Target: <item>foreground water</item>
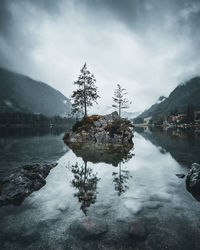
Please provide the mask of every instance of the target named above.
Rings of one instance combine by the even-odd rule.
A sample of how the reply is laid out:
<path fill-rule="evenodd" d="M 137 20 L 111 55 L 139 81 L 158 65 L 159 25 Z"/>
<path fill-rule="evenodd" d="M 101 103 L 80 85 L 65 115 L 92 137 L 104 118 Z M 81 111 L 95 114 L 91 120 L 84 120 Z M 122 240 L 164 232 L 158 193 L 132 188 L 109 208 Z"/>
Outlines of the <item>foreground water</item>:
<path fill-rule="evenodd" d="M 159 130 L 153 131 L 138 130 L 135 134 L 133 148 L 128 150 L 121 150 L 114 148 L 89 145 L 84 146 L 78 145 L 72 150 L 62 142 L 62 134 L 53 134 L 25 136 L 1 137 L 0 170 L 2 175 L 9 173 L 11 169 L 21 164 L 32 162 L 45 162 L 58 161 L 58 166 L 52 170 L 47 178 L 47 184 L 40 190 L 31 194 L 20 206 L 6 206 L 0 208 L 0 249 L 154 249 L 200 249 L 200 203 L 185 189 L 185 179 L 179 179 L 176 174 L 187 174 L 189 165 L 195 161 L 200 163 L 200 139 L 197 134 L 185 133 L 181 131 L 173 131 L 167 132 Z M 100 237 L 93 239 L 82 239 L 78 233 L 72 226 L 76 222 L 86 216 L 93 218 L 99 218 L 107 227 L 107 232 Z M 137 240 L 130 237 L 128 231 L 129 225 L 132 220 L 137 220 L 145 226 L 148 235 L 143 239 Z"/>

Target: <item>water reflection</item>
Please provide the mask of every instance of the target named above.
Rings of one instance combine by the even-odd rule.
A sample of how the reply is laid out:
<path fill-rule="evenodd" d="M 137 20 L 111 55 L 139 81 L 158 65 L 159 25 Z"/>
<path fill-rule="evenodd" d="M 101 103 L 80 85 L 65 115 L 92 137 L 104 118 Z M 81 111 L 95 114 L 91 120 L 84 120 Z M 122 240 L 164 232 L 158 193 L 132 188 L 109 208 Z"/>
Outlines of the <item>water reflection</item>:
<path fill-rule="evenodd" d="M 58 160 L 61 157 L 67 152 L 69 151 L 69 148 L 64 145 L 62 140 L 63 134 L 51 134 L 47 132 L 43 136 L 38 136 L 37 133 L 32 136 L 29 134 L 19 135 L 18 130 L 7 138 L 5 134 L 2 138 L 0 135 L 0 179 L 9 174 L 16 168 L 27 164 L 36 163 L 51 163 Z"/>
<path fill-rule="evenodd" d="M 51 135 L 58 136 L 63 133 L 70 130 L 72 125 L 73 124 L 69 123 L 62 127 L 56 126 L 52 128 L 48 127 L 0 127 L 0 136 L 1 138 L 26 137 L 39 137 L 51 134 Z"/>
<path fill-rule="evenodd" d="M 71 183 L 75 187 L 79 191 L 74 194 L 75 198 L 76 196 L 81 204 L 80 210 L 81 209 L 85 215 L 87 215 L 87 211 L 91 204 L 95 203 L 98 192 L 97 191 L 97 183 L 99 182 L 98 173 L 93 173 L 93 168 L 89 168 L 87 165 L 88 162 L 97 163 L 106 163 L 118 167 L 118 171 L 110 169 L 110 172 L 112 176 L 112 180 L 114 184 L 114 187 L 117 192 L 119 196 L 124 193 L 125 193 L 128 188 L 128 181 L 131 176 L 129 171 L 127 169 L 123 169 L 123 167 L 134 155 L 132 151 L 133 145 L 131 144 L 109 144 L 87 143 L 70 143 L 66 144 L 70 147 L 77 157 L 81 157 L 83 161 L 83 164 L 76 164 L 71 166 L 71 172 L 73 173 L 74 177 Z"/>
<path fill-rule="evenodd" d="M 191 166 L 191 164 L 195 162 L 199 163 L 200 161 L 200 134 L 197 130 L 190 128 L 191 129 L 172 128 L 168 128 L 168 129 L 160 127 L 154 128 L 148 128 L 136 127 L 135 130 L 145 138 L 151 141 L 154 145 L 159 146 L 160 150 L 160 152 L 164 154 L 164 153 L 169 152 L 175 160 L 179 162 L 179 163 L 187 166 Z"/>
<path fill-rule="evenodd" d="M 85 215 L 87 215 L 87 211 L 91 204 L 94 204 L 96 200 L 97 190 L 97 183 L 101 179 L 97 177 L 97 173 L 94 174 L 92 168 L 87 167 L 87 161 L 84 161 L 84 165 L 79 166 L 77 162 L 75 165 L 72 165 L 71 170 L 74 175 L 74 179 L 72 181 L 72 186 L 79 190 L 74 195 L 75 198 L 76 196 L 81 204 L 80 210 L 81 209 Z"/>
<path fill-rule="evenodd" d="M 112 164 L 114 166 L 118 166 L 119 163 L 127 161 L 131 158 L 132 158 L 133 154 L 130 152 L 133 147 L 133 145 L 128 143 L 126 144 L 110 144 L 90 143 L 68 143 L 66 144 L 70 147 L 77 157 L 81 157 L 85 163 L 86 162 L 89 161 L 93 163 L 98 163 L 103 162 L 108 164 Z"/>
<path fill-rule="evenodd" d="M 46 185 L 41 189 L 28 197 L 20 207 L 9 206 L 0 208 L 0 219 L 1 223 L 0 234 L 0 241 L 1 249 L 83 249 L 160 249 L 166 248 L 171 249 L 199 249 L 200 241 L 199 236 L 200 232 L 199 211 L 199 204 L 185 189 L 185 181 L 176 177 L 177 173 L 187 174 L 188 170 L 184 168 L 173 159 L 169 153 L 158 151 L 159 147 L 164 148 L 164 140 L 168 141 L 166 149 L 171 151 L 170 144 L 174 136 L 170 137 L 151 131 L 156 138 L 155 143 L 157 147 L 136 133 L 134 138 L 135 148 L 135 155 L 128 162 L 122 163 L 128 158 L 127 154 L 119 160 L 114 161 L 115 166 L 111 165 L 113 161 L 112 150 L 105 158 L 99 154 L 99 159 L 95 158 L 98 164 L 93 164 L 78 157 L 70 150 L 63 144 L 62 137 L 45 136 L 41 138 L 30 138 L 25 140 L 21 138 L 21 146 L 17 143 L 15 147 L 6 147 L 4 158 L 20 157 L 20 161 L 27 155 L 29 161 L 32 153 L 38 157 L 45 159 L 56 157 L 61 153 L 58 166 L 52 170 L 48 177 Z M 79 239 L 78 232 L 72 230 L 71 224 L 82 219 L 83 213 L 80 207 L 91 217 L 96 217 L 101 220 L 105 220 L 108 225 L 108 232 L 98 239 L 84 241 Z M 148 234 L 146 240 L 137 242 L 128 236 L 129 223 L 132 219 L 141 221 L 147 229 Z M 178 147 L 185 148 L 187 143 L 183 139 L 178 145 L 172 144 L 173 148 L 177 147 L 177 151 L 182 152 Z M 122 170 L 128 170 L 133 178 L 122 178 L 126 173 Z M 69 161 L 73 166 L 77 161 L 79 166 L 65 169 Z M 94 160 L 91 152 L 85 152 L 83 156 L 88 155 L 88 159 Z M 47 147 L 51 147 L 52 151 L 46 154 Z M 156 142 L 160 136 L 162 144 Z M 106 159 L 109 164 L 101 163 Z M 25 153 L 19 155 L 19 149 Z M 185 153 L 190 161 L 190 154 Z M 117 163 L 119 168 L 115 167 Z M 195 145 L 192 150 L 196 149 Z M 119 191 L 120 196 L 117 197 Z"/>
<path fill-rule="evenodd" d="M 174 159 L 180 164 L 184 166 L 189 167 L 194 163 L 200 163 L 200 135 L 199 131 L 192 128 L 186 128 L 188 129 L 180 128 L 164 128 L 160 127 L 154 128 L 143 128 L 134 128 L 139 133 L 145 138 L 151 141 L 154 145 L 158 146 L 160 153 L 165 154 L 169 152 Z M 195 190 L 190 188 L 186 181 L 186 187 L 187 191 L 191 193 L 196 200 L 200 201 L 199 190 Z"/>
<path fill-rule="evenodd" d="M 114 178 L 113 181 L 115 186 L 115 190 L 116 190 L 119 196 L 124 193 L 129 189 L 128 182 L 129 178 L 132 178 L 131 174 L 130 176 L 130 171 L 122 169 L 122 163 L 121 161 L 118 165 L 118 172 L 114 171 L 112 174 Z"/>

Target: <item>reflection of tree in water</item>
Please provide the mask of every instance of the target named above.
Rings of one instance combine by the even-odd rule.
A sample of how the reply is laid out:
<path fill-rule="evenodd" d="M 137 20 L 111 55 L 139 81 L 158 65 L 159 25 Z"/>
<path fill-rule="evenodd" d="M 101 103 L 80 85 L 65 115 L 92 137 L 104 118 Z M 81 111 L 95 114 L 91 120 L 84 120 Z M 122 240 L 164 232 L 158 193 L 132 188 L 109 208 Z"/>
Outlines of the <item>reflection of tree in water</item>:
<path fill-rule="evenodd" d="M 115 190 L 117 190 L 119 195 L 125 192 L 128 188 L 127 181 L 131 177 L 128 170 L 122 170 L 122 164 L 128 162 L 134 155 L 132 152 L 133 144 L 110 144 L 88 143 L 71 143 L 67 145 L 73 150 L 77 157 L 81 157 L 84 161 L 84 165 L 80 166 L 76 164 L 71 167 L 74 178 L 72 181 L 72 185 L 79 191 L 73 195 L 76 197 L 78 197 L 78 199 L 81 204 L 81 209 L 86 216 L 87 210 L 91 204 L 95 203 L 96 199 L 97 191 L 97 183 L 101 179 L 97 178 L 97 174 L 92 174 L 92 169 L 87 167 L 87 162 L 97 163 L 102 162 L 115 166 L 119 166 L 119 173 L 113 172 L 115 186 Z"/>
<path fill-rule="evenodd" d="M 131 174 L 130 176 L 130 171 L 126 170 L 123 170 L 122 167 L 122 163 L 121 161 L 118 165 L 119 171 L 117 172 L 113 172 L 112 174 L 114 177 L 113 181 L 115 186 L 115 190 L 117 191 L 119 196 L 127 191 L 128 188 L 129 190 L 128 183 L 129 178 L 132 178 Z"/>
<path fill-rule="evenodd" d="M 97 178 L 97 173 L 95 174 L 92 173 L 92 169 L 87 167 L 87 163 L 85 160 L 84 165 L 78 166 L 78 162 L 74 165 L 72 165 L 72 170 L 71 170 L 74 175 L 74 179 L 72 180 L 72 184 L 77 190 L 78 188 L 78 192 L 73 195 L 78 198 L 79 202 L 81 203 L 81 207 L 80 208 L 86 216 L 87 214 L 87 210 L 90 206 L 90 205 L 95 203 L 96 199 L 97 189 L 97 183 L 101 179 Z"/>

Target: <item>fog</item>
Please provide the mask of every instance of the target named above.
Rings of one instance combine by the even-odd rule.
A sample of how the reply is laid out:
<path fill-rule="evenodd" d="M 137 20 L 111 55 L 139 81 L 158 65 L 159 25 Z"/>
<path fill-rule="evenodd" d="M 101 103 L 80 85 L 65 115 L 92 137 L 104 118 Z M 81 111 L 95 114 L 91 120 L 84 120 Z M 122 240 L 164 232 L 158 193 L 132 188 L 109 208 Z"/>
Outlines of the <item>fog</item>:
<path fill-rule="evenodd" d="M 121 84 L 128 92 L 128 98 L 132 103 L 129 111 L 134 112 L 143 110 L 151 105 L 162 95 L 166 96 L 179 84 L 194 76 L 199 75 L 200 67 L 199 53 L 200 41 L 200 1 L 196 0 L 128 0 L 124 1 L 116 0 L 61 0 L 57 1 L 49 0 L 1 0 L 0 5 L 0 66 L 28 75 L 33 78 L 47 83 L 69 97 L 75 87 L 73 83 L 77 78 L 84 63 L 87 62 L 88 68 L 96 77 L 100 97 L 99 104 L 93 108 L 92 112 L 105 112 L 105 106 L 112 106 L 112 96 L 117 83 Z"/>

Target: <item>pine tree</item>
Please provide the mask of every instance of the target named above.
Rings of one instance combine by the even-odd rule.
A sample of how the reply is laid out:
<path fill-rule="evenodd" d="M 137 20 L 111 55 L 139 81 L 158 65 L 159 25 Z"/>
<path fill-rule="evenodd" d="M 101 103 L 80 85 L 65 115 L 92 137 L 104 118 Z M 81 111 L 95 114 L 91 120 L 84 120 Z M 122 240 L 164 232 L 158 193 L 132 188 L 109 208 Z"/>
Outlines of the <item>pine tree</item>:
<path fill-rule="evenodd" d="M 117 83 L 117 88 L 114 92 L 114 96 L 113 98 L 114 104 L 111 106 L 118 109 L 119 117 L 120 119 L 121 117 L 121 111 L 122 109 L 126 109 L 129 108 L 129 104 L 131 104 L 127 99 L 126 97 L 125 97 L 127 93 L 125 89 L 124 89 L 118 84 Z"/>
<path fill-rule="evenodd" d="M 99 97 L 98 93 L 97 92 L 97 87 L 95 86 L 96 82 L 96 80 L 93 74 L 92 75 L 88 69 L 87 71 L 87 67 L 86 63 L 85 63 L 81 70 L 81 74 L 79 75 L 78 80 L 73 83 L 78 86 L 78 89 L 75 91 L 73 91 L 72 98 L 74 102 L 73 101 L 72 108 L 72 113 L 78 113 L 80 112 L 84 114 L 84 116 L 87 116 L 87 112 L 88 108 L 92 107 L 94 102 L 97 103 L 97 101 L 96 101 Z"/>

